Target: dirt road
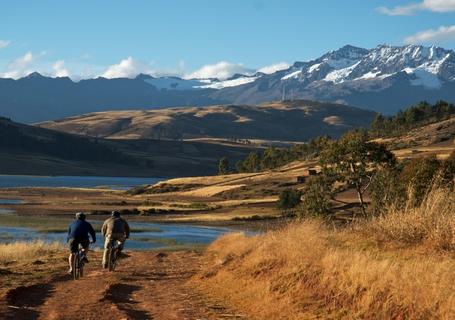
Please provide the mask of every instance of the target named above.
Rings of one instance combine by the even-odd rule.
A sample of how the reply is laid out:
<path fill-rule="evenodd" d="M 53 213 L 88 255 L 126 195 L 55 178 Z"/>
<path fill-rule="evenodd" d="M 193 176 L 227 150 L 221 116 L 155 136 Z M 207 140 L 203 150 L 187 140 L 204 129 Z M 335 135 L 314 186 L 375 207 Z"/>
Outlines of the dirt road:
<path fill-rule="evenodd" d="M 218 302 L 209 298 L 190 286 L 187 281 L 200 267 L 200 257 L 199 253 L 189 252 L 159 253 L 154 252 L 130 252 L 125 259 L 120 260 L 118 268 L 113 274 L 100 269 L 100 253 L 94 253 L 90 256 L 91 260 L 86 269 L 86 275 L 83 279 L 75 281 L 66 275 L 57 275 L 49 282 L 10 289 L 0 302 L 0 319 L 28 320 L 33 319 L 51 320 L 56 319 L 156 319 L 162 320 L 171 319 L 246 319 L 242 316 L 228 310 Z"/>

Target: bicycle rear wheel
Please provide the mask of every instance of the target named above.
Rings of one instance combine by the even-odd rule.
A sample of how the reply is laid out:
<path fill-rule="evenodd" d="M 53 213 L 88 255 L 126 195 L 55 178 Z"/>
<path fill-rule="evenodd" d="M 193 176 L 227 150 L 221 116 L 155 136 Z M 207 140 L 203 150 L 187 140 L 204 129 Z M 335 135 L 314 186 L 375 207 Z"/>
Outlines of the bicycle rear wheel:
<path fill-rule="evenodd" d="M 113 271 L 115 270 L 116 262 L 116 251 L 118 251 L 114 248 L 110 248 L 109 251 L 108 269 L 109 271 Z"/>
<path fill-rule="evenodd" d="M 80 261 L 78 267 L 79 278 L 82 278 L 84 274 L 84 262 Z"/>
<path fill-rule="evenodd" d="M 76 253 L 74 259 L 72 263 L 72 275 L 74 280 L 77 280 L 79 277 L 79 261 L 79 255 L 80 254 Z"/>

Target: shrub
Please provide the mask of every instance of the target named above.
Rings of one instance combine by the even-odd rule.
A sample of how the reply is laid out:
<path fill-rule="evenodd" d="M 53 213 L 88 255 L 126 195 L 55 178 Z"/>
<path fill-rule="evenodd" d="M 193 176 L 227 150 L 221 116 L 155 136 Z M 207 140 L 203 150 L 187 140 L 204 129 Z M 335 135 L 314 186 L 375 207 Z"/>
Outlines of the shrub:
<path fill-rule="evenodd" d="M 230 170 L 229 167 L 229 162 L 227 158 L 228 157 L 224 157 L 219 160 L 218 171 L 218 173 L 219 175 L 223 175 L 228 174 Z"/>
<path fill-rule="evenodd" d="M 330 211 L 330 198 L 332 197 L 331 188 L 331 184 L 327 178 L 321 175 L 317 176 L 313 176 L 308 179 L 305 185 L 305 188 L 303 192 L 303 200 L 301 208 L 298 212 L 298 216 L 302 218 L 306 216 L 314 216 L 327 215 Z"/>
<path fill-rule="evenodd" d="M 408 199 L 413 206 L 418 206 L 422 201 L 433 184 L 437 174 L 441 167 L 440 162 L 434 157 L 429 157 L 425 158 L 417 158 L 413 159 L 404 166 L 399 178 L 407 187 L 411 189 L 409 196 L 414 199 Z"/>
<path fill-rule="evenodd" d="M 289 211 L 289 210 L 294 208 L 301 203 L 301 198 L 302 194 L 301 191 L 294 189 L 288 189 L 284 190 L 280 193 L 279 198 L 277 202 L 277 207 L 281 210 L 285 212 Z"/>
<path fill-rule="evenodd" d="M 406 202 L 407 192 L 406 194 L 407 189 L 406 185 L 400 178 L 400 171 L 396 169 L 387 169 L 385 168 L 378 171 L 371 181 L 370 188 L 370 205 L 369 210 L 374 216 L 382 213 L 393 205 L 399 207 Z"/>

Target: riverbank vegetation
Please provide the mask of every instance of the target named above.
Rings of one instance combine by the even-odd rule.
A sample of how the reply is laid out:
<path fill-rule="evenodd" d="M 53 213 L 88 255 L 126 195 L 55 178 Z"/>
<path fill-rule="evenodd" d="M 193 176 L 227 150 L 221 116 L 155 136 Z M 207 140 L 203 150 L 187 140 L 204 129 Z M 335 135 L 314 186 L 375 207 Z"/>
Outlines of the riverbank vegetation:
<path fill-rule="evenodd" d="M 35 241 L 33 242 L 22 242 L 0 243 L 0 264 L 8 263 L 12 261 L 27 261 L 35 259 L 46 259 L 51 254 L 59 252 L 63 252 L 64 248 L 62 244 L 58 242 L 49 243 L 42 241 Z"/>

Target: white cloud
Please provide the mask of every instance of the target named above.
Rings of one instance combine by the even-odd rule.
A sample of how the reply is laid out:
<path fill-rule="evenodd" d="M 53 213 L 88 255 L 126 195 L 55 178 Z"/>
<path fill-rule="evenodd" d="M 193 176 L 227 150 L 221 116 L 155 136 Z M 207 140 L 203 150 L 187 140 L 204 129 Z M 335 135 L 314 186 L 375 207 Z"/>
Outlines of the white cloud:
<path fill-rule="evenodd" d="M 27 75 L 33 72 L 33 71 L 29 69 L 30 65 L 34 61 L 34 57 L 31 51 L 29 51 L 24 55 L 15 59 L 8 64 L 7 69 L 7 70 L 3 75 L 4 78 L 11 78 L 16 79 Z"/>
<path fill-rule="evenodd" d="M 376 9 L 381 13 L 389 15 L 396 16 L 412 15 L 419 11 L 424 10 L 435 12 L 441 12 L 439 13 L 455 11 L 455 0 L 425 0 L 419 3 L 414 3 L 404 6 L 399 6 L 391 8 L 385 7 L 380 7 Z"/>
<path fill-rule="evenodd" d="M 154 73 L 147 64 L 146 64 L 134 59 L 134 58 L 130 56 L 127 58 L 122 60 L 117 64 L 112 65 L 108 67 L 106 71 L 102 75 L 103 77 L 108 78 L 132 78 L 138 75 L 139 73 L 152 74 Z"/>
<path fill-rule="evenodd" d="M 455 11 L 455 0 L 424 0 L 422 6 L 423 4 L 423 7 L 429 10 L 436 12 L 446 12 Z"/>
<path fill-rule="evenodd" d="M 401 16 L 412 15 L 416 12 L 421 9 L 421 4 L 409 4 L 411 5 L 403 6 L 398 6 L 393 8 L 381 7 L 377 8 L 377 11 L 384 14 L 394 16 Z"/>
<path fill-rule="evenodd" d="M 437 29 L 431 29 L 422 31 L 410 36 L 405 39 L 405 43 L 410 44 L 433 43 L 437 43 L 446 42 L 451 40 L 455 40 L 455 25 L 450 26 L 442 26 Z"/>
<path fill-rule="evenodd" d="M 220 80 L 224 80 L 229 78 L 236 74 L 249 74 L 254 73 L 254 70 L 245 67 L 241 64 L 237 63 L 232 63 L 225 61 L 221 61 L 215 64 L 206 65 L 199 69 L 189 74 L 185 75 L 185 78 L 190 79 L 195 78 L 202 79 L 213 78 L 217 78 Z"/>
<path fill-rule="evenodd" d="M 267 66 L 265 66 L 257 70 L 259 72 L 261 72 L 267 74 L 271 74 L 281 70 L 288 69 L 290 66 L 291 65 L 285 62 L 280 62 L 278 63 Z"/>
<path fill-rule="evenodd" d="M 24 68 L 28 66 L 34 59 L 34 57 L 31 51 L 30 51 L 23 55 L 24 56 L 19 57 L 12 61 L 8 64 L 8 68 L 12 69 L 17 68 Z"/>
<path fill-rule="evenodd" d="M 9 47 L 10 41 L 4 40 L 0 40 L 0 49 L 6 48 L 8 45 Z"/>
<path fill-rule="evenodd" d="M 53 71 L 53 76 L 56 77 L 69 77 L 70 74 L 68 70 L 66 69 L 64 60 L 57 60 L 52 66 L 54 73 Z"/>

